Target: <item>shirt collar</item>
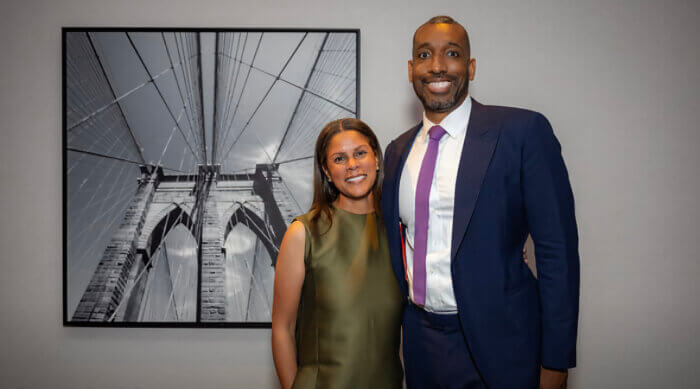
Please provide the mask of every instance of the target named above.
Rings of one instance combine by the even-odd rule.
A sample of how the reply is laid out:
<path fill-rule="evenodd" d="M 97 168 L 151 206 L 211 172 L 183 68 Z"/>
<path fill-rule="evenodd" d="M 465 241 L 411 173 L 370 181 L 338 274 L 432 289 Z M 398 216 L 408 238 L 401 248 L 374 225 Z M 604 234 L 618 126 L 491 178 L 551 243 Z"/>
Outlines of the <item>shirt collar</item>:
<path fill-rule="evenodd" d="M 454 138 L 466 132 L 468 122 L 470 115 L 472 103 L 471 101 L 471 97 L 468 95 L 462 104 L 445 117 L 440 124 L 450 137 Z M 423 136 L 427 136 L 428 130 L 437 124 L 430 121 L 427 117 L 425 111 L 423 113 L 423 127 L 421 131 Z"/>

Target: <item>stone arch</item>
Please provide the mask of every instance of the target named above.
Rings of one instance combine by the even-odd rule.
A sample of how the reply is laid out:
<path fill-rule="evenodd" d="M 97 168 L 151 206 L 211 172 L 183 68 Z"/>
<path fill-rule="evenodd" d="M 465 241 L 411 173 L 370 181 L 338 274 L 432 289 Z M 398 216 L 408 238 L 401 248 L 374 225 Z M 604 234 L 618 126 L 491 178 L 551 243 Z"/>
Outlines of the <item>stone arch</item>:
<path fill-rule="evenodd" d="M 150 258 L 172 229 L 179 224 L 183 224 L 192 234 L 196 241 L 194 230 L 194 224 L 192 218 L 186 210 L 178 204 L 174 203 L 161 214 L 159 221 L 149 233 L 146 243 L 146 248 L 147 256 Z"/>
<path fill-rule="evenodd" d="M 275 265 L 277 254 L 279 250 L 273 239 L 271 232 L 269 231 L 265 222 L 257 213 L 243 203 L 237 203 L 237 208 L 228 219 L 226 223 L 223 242 L 226 242 L 229 234 L 233 228 L 240 223 L 249 228 L 256 236 L 264 246 L 269 255 L 272 260 L 272 265 Z"/>

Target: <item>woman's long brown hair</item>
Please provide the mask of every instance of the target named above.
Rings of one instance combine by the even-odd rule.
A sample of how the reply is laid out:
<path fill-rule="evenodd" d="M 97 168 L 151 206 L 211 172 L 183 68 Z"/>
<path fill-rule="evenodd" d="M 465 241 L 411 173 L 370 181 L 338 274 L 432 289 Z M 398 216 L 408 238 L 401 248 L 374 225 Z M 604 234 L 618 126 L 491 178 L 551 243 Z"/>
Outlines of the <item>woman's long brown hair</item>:
<path fill-rule="evenodd" d="M 320 133 L 316 141 L 314 159 L 314 192 L 313 201 L 310 209 L 311 217 L 311 227 L 313 232 L 319 235 L 318 226 L 319 218 L 323 217 L 328 223 L 328 230 L 332 224 L 332 216 L 333 202 L 339 197 L 339 192 L 333 183 L 329 182 L 327 177 L 323 170 L 327 163 L 326 157 L 329 144 L 333 136 L 344 131 L 356 131 L 366 137 L 378 161 L 379 169 L 372 189 L 374 208 L 377 217 L 381 218 L 380 200 L 383 177 L 383 155 L 376 136 L 369 126 L 357 118 L 346 118 L 329 122 Z"/>

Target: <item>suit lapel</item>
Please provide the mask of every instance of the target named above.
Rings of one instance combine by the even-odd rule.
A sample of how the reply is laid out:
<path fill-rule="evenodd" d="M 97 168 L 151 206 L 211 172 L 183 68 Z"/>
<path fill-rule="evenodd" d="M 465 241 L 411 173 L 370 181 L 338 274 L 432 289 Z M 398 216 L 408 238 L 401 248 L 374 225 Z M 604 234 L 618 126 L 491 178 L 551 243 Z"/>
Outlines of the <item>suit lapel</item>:
<path fill-rule="evenodd" d="M 484 178 L 498 140 L 499 132 L 495 125 L 489 121 L 488 109 L 472 99 L 472 108 L 464 144 L 458 170 L 455 196 L 451 253 L 453 260 L 468 228 Z"/>
<path fill-rule="evenodd" d="M 418 132 L 422 127 L 422 121 L 420 123 L 404 134 L 399 139 L 398 137 L 396 147 L 400 153 L 395 172 L 393 176 L 394 180 L 393 186 L 394 190 L 393 197 L 394 211 L 394 219 L 397 224 L 399 221 L 399 198 L 401 175 L 407 159 L 407 157 L 411 149 Z"/>
<path fill-rule="evenodd" d="M 405 278 L 405 271 L 403 264 L 399 223 L 399 203 L 400 179 L 406 160 L 418 131 L 423 126 L 420 122 L 418 125 L 403 134 L 393 142 L 391 155 L 386 155 L 385 183 L 383 197 L 388 196 L 387 201 L 382 203 L 387 220 L 385 220 L 387 235 L 389 241 L 391 254 L 391 262 L 400 284 L 404 296 L 408 296 L 408 287 Z"/>

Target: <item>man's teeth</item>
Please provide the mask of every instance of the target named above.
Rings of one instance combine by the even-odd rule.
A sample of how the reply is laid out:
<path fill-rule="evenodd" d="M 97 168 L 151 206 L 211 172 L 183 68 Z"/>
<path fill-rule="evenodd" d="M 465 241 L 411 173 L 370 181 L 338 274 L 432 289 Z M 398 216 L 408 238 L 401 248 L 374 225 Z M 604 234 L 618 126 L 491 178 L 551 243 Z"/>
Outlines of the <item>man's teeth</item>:
<path fill-rule="evenodd" d="M 449 86 L 450 82 L 448 81 L 443 81 L 439 82 L 429 82 L 430 86 L 437 88 L 445 88 Z"/>
<path fill-rule="evenodd" d="M 355 182 L 363 179 L 367 176 L 365 175 L 360 175 L 358 176 L 346 179 L 346 182 Z"/>

